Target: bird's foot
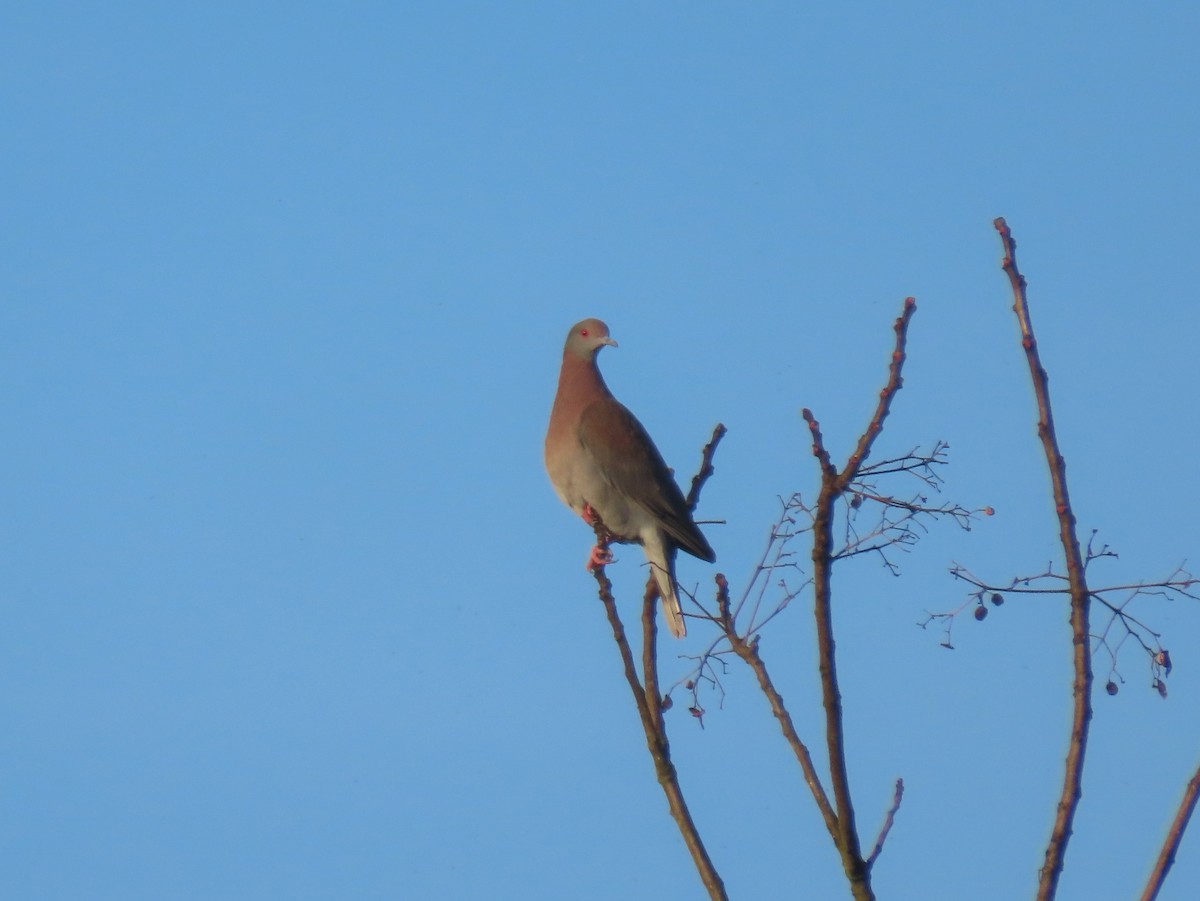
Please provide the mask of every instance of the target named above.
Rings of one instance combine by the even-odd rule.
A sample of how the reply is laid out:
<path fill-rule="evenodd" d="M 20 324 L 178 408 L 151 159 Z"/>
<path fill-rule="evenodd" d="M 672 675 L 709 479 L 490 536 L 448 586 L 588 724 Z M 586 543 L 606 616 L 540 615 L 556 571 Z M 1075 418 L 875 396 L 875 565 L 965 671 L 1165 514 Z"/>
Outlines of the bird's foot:
<path fill-rule="evenodd" d="M 599 517 L 594 508 L 589 504 L 585 502 L 582 512 L 582 517 L 588 525 L 593 525 L 599 518 Z"/>
<path fill-rule="evenodd" d="M 598 544 L 592 548 L 586 567 L 590 571 L 613 562 L 614 558 L 613 553 L 606 547 L 602 547 Z"/>

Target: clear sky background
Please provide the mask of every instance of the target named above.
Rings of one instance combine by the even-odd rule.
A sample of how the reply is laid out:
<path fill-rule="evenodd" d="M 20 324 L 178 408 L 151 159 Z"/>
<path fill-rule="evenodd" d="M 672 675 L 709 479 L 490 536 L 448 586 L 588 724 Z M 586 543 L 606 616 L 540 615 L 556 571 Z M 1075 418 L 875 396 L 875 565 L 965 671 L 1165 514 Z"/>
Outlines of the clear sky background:
<path fill-rule="evenodd" d="M 658 787 L 585 558 L 592 534 L 557 501 L 541 468 L 542 440 L 567 326 L 586 315 L 605 318 L 622 347 L 600 355 L 609 386 L 645 423 L 673 467 L 689 477 L 717 420 L 730 427 L 700 509 L 719 565 L 683 559 L 680 578 L 707 593 L 718 569 L 739 589 L 759 556 L 781 493 L 814 491 L 817 478 L 799 408 L 813 408 L 835 455 L 846 456 L 881 387 L 902 298 L 917 296 L 907 374 L 878 453 L 949 440 L 946 499 L 998 511 L 968 534 L 937 526 L 891 576 L 870 558 L 840 566 L 834 586 L 851 770 L 864 840 L 872 839 L 899 775 L 909 788 L 875 878 L 881 899 L 1030 898 L 1055 809 L 1069 719 L 1069 633 L 1062 599 L 1011 600 L 982 623 L 960 621 L 951 653 L 916 622 L 965 598 L 946 570 L 953 560 L 1000 581 L 1060 559 L 1033 403 L 992 218 L 1006 215 L 1018 239 L 1080 524 L 1121 552 L 1092 569 L 1095 582 L 1164 577 L 1187 556 L 1200 561 L 1197 396 L 1200 11 L 1186 3 L 941 4 L 635 3 L 10 3 L 0 13 L 0 375 L 4 471 L 0 491 L 0 896 L 17 899 L 701 898 L 701 888 Z M 1120 695 L 1106 697 L 1102 656 L 1085 791 L 1059 897 L 1093 900 L 1136 896 L 1200 754 L 1200 603 L 1151 599 L 1137 606 L 1175 657 L 1168 701 L 1156 697 L 1145 657 L 1126 649 Z M 680 704 L 668 716 L 682 785 L 734 899 L 846 896 L 834 849 L 763 699 L 735 666 L 700 730 Z M 804 738 L 821 746 L 821 718 L 809 597 L 769 627 L 761 643 Z M 1200 839 L 1193 824 L 1163 899 L 1200 897 Z M 635 547 L 610 570 L 624 610 L 633 616 L 645 574 Z M 682 677 L 706 630 L 663 646 L 663 679 Z"/>

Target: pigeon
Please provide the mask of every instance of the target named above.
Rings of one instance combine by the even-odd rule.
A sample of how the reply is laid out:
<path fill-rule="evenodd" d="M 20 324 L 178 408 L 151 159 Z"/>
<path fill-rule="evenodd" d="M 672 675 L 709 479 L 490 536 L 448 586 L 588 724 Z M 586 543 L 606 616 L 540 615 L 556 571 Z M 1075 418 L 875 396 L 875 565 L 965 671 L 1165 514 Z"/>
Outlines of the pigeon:
<path fill-rule="evenodd" d="M 687 634 L 675 580 L 675 559 L 678 548 L 706 562 L 715 562 L 715 553 L 695 523 L 682 492 L 645 428 L 626 407 L 612 396 L 596 364 L 600 348 L 617 345 L 604 321 L 590 317 L 573 326 L 566 339 L 558 385 L 545 440 L 545 465 L 554 489 L 564 503 L 591 524 L 597 514 L 617 542 L 641 543 L 659 591 L 668 628 L 679 639 Z M 609 556 L 595 547 L 587 568 L 609 562 Z"/>

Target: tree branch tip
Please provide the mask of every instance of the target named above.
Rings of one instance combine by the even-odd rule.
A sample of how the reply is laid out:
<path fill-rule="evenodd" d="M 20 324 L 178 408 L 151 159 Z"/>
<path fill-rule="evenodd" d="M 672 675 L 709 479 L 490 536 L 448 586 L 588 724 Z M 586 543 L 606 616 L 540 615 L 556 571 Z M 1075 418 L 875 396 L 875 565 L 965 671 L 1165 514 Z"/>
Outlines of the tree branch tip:
<path fill-rule="evenodd" d="M 873 849 L 865 861 L 866 868 L 870 870 L 876 862 L 883 849 L 884 844 L 893 826 L 895 817 L 900 807 L 904 791 L 904 783 L 902 778 L 897 777 L 892 802 L 887 812 Z"/>

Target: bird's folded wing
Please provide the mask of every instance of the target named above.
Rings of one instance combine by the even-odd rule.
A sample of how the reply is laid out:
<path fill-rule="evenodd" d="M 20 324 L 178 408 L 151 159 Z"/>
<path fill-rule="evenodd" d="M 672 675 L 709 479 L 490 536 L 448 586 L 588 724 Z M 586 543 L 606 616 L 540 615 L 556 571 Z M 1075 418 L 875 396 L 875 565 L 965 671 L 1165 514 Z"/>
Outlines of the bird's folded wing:
<path fill-rule="evenodd" d="M 587 405 L 580 418 L 577 435 L 584 450 L 591 455 L 599 470 L 612 487 L 645 509 L 656 519 L 678 547 L 699 558 L 713 563 L 716 554 L 691 518 L 685 499 L 665 461 L 642 425 L 625 407 L 613 398 L 605 397 Z"/>

